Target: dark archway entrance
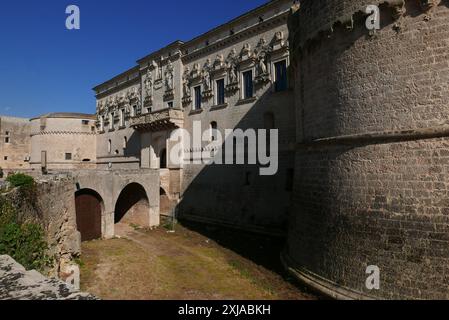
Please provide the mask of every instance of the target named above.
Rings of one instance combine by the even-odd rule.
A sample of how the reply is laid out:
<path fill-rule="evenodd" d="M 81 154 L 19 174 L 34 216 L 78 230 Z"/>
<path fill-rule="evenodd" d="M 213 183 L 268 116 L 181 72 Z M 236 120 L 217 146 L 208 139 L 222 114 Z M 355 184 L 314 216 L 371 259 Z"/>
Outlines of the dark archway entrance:
<path fill-rule="evenodd" d="M 123 189 L 117 201 L 115 208 L 115 214 L 114 218 L 116 223 L 134 224 L 145 227 L 149 225 L 149 214 L 150 210 L 149 201 L 145 189 L 141 185 L 136 183 L 132 183 Z"/>
<path fill-rule="evenodd" d="M 170 200 L 167 194 L 163 188 L 160 188 L 160 214 L 163 216 L 170 216 L 171 214 L 171 207 L 172 205 Z"/>
<path fill-rule="evenodd" d="M 164 149 L 161 151 L 160 158 L 160 169 L 166 169 L 167 167 L 167 151 L 168 150 Z"/>
<path fill-rule="evenodd" d="M 84 189 L 75 193 L 76 212 L 77 228 L 81 235 L 82 241 L 88 241 L 101 238 L 102 236 L 102 221 L 103 201 L 100 195 L 96 192 L 92 190 L 88 189 Z"/>

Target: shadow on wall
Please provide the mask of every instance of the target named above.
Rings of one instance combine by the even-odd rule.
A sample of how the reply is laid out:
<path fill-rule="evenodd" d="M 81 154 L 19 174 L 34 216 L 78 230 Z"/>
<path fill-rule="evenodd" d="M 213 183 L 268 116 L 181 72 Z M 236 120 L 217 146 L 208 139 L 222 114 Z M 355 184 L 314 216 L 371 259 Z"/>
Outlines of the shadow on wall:
<path fill-rule="evenodd" d="M 115 208 L 115 212 L 114 219 L 116 224 L 121 223 L 134 224 L 144 226 L 149 226 L 148 215 L 150 209 L 149 202 L 147 195 L 144 188 L 139 184 L 135 183 L 131 183 L 126 187 L 122 191 L 117 201 Z"/>
<path fill-rule="evenodd" d="M 140 153 L 141 145 L 140 134 L 136 131 L 134 131 L 130 137 L 126 137 L 124 141 L 123 142 L 124 156 L 127 157 L 135 157 L 140 158 Z"/>
<path fill-rule="evenodd" d="M 277 173 L 272 176 L 262 176 L 259 171 L 260 167 L 256 165 L 211 165 L 207 166 L 189 164 L 184 167 L 184 173 L 185 179 L 183 197 L 179 205 L 179 219 L 215 223 L 243 229 L 285 236 L 291 196 L 291 187 L 294 163 L 294 150 L 289 150 L 286 141 L 295 141 L 295 128 L 293 93 L 289 90 L 277 93 L 268 92 L 259 98 L 253 107 L 244 115 L 235 128 L 244 130 L 251 129 L 264 129 L 268 127 L 279 129 L 280 150 L 278 160 L 279 165 Z M 217 122 L 219 131 L 223 133 L 226 128 L 221 125 L 219 119 L 214 119 L 214 111 L 210 110 L 209 115 L 211 120 Z M 227 108 L 243 108 L 238 105 Z M 269 118 L 273 123 L 269 124 L 265 123 Z M 208 124 L 202 123 L 203 131 Z M 226 110 L 230 114 L 233 110 Z M 246 141 L 245 148 L 249 147 Z"/>
<path fill-rule="evenodd" d="M 270 91 L 261 96 L 254 105 L 241 119 L 235 129 L 279 129 L 279 166 L 277 174 L 270 176 L 260 176 L 259 165 L 184 165 L 184 189 L 183 196 L 178 206 L 178 218 L 182 224 L 216 241 L 221 245 L 246 257 L 258 264 L 277 272 L 283 274 L 280 257 L 286 235 L 288 215 L 290 206 L 294 163 L 294 151 L 288 148 L 289 141 L 295 141 L 295 124 L 293 94 L 291 90 L 275 93 Z M 217 119 L 214 118 L 214 110 L 207 111 L 211 122 L 216 122 L 218 129 L 222 134 L 226 128 L 219 120 L 224 116 L 217 113 Z M 246 107 L 241 105 L 226 107 L 229 109 Z M 226 110 L 228 117 L 234 111 Z M 207 124 L 202 123 L 203 131 Z"/>

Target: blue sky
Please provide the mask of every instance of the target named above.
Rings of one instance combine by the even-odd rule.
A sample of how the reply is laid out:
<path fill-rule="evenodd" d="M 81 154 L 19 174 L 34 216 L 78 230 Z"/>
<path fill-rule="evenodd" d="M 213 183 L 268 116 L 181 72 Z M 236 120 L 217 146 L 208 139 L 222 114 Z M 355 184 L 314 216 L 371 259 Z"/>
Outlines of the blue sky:
<path fill-rule="evenodd" d="M 228 0 L 224 1 L 206 0 L 180 0 L 162 1 L 140 0 L 75 0 L 71 1 L 59 0 L 18 0 L 14 1 L 1 1 L 0 8 L 0 114 L 23 117 L 31 117 L 50 112 L 74 112 L 95 113 L 95 100 L 92 88 L 134 65 L 136 60 L 176 40 L 188 40 L 267 2 L 267 0 Z M 66 7 L 71 4 L 79 6 L 81 13 L 81 30 L 70 30 L 65 29 Z"/>

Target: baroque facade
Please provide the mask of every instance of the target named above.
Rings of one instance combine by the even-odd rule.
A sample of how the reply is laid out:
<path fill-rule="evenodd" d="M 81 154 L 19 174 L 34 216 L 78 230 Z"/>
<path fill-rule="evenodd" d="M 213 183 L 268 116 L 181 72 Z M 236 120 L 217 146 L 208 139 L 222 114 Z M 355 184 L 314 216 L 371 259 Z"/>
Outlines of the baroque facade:
<path fill-rule="evenodd" d="M 99 169 L 160 169 L 161 181 L 161 210 L 163 214 L 172 215 L 171 209 L 177 204 L 178 218 L 228 225 L 261 232 L 282 234 L 285 230 L 290 199 L 293 166 L 295 130 L 293 93 L 288 78 L 289 60 L 287 18 L 293 1 L 281 0 L 270 2 L 252 11 L 187 42 L 177 41 L 137 61 L 137 66 L 94 88 L 97 99 L 97 165 Z M 218 166 L 201 164 L 205 160 L 211 159 L 213 150 L 207 150 L 208 143 L 196 146 L 185 143 L 181 158 L 192 160 L 191 163 L 172 163 L 170 155 L 174 144 L 168 140 L 175 129 L 182 128 L 193 134 L 195 121 L 201 124 L 201 132 L 211 129 L 217 130 L 224 136 L 224 129 L 279 129 L 280 152 L 278 173 L 271 177 L 259 177 L 258 165 Z"/>

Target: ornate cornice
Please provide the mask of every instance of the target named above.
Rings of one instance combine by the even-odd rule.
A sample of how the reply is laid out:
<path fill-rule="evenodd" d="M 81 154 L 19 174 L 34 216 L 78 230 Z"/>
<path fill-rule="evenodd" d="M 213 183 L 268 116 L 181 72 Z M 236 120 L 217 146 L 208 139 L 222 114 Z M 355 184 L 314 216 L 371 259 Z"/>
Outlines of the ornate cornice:
<path fill-rule="evenodd" d="M 84 132 L 66 131 L 41 131 L 43 132 L 35 133 L 31 133 L 31 137 L 35 136 L 52 135 L 96 135 L 96 132 Z"/>
<path fill-rule="evenodd" d="M 185 55 L 181 58 L 184 64 L 187 64 L 206 55 L 211 54 L 218 50 L 220 50 L 224 47 L 232 45 L 242 41 L 243 38 L 247 38 L 248 36 L 252 36 L 272 28 L 283 24 L 287 21 L 289 13 L 286 12 L 279 15 L 266 20 L 263 22 L 256 25 L 252 26 L 233 35 L 218 41 L 206 47 L 197 50 L 192 52 Z"/>
<path fill-rule="evenodd" d="M 343 26 L 348 31 L 352 31 L 357 23 L 365 23 L 365 19 L 368 15 L 363 8 L 337 18 L 320 28 L 318 28 L 311 33 L 305 35 L 301 34 L 300 26 L 301 12 L 300 5 L 294 5 L 291 10 L 288 22 L 289 30 L 289 39 L 293 57 L 298 52 L 300 52 L 310 43 L 321 38 L 322 39 L 331 37 L 336 29 Z M 391 16 L 396 23 L 391 26 L 397 31 L 401 30 L 402 26 L 400 21 L 406 14 L 406 3 L 411 2 L 418 3 L 426 20 L 430 19 L 429 15 L 434 7 L 447 2 L 446 0 L 378 0 L 371 3 L 377 5 L 380 7 L 389 7 L 391 14 Z"/>

